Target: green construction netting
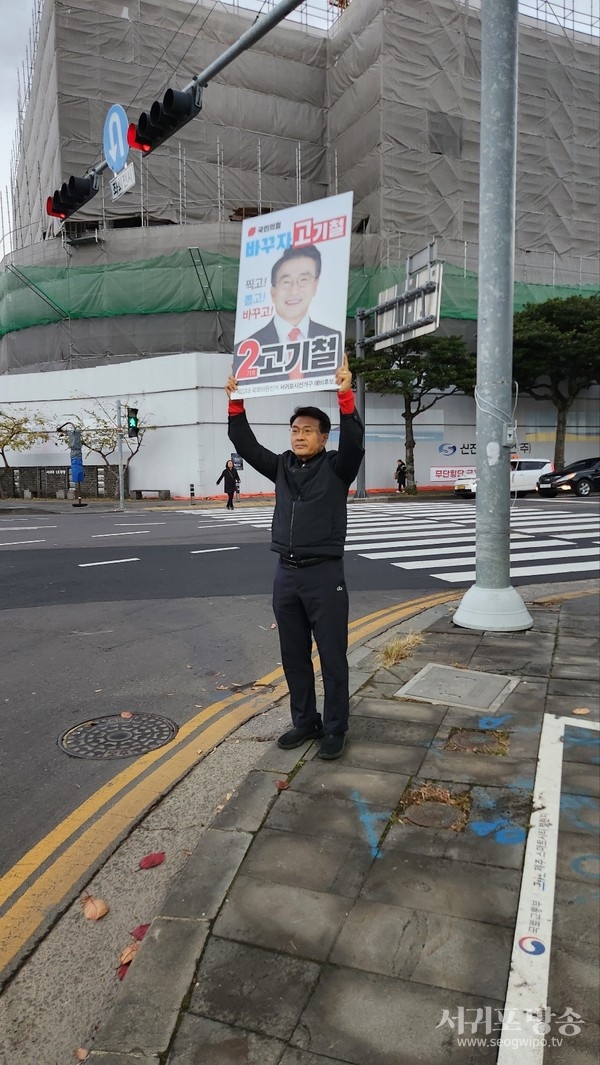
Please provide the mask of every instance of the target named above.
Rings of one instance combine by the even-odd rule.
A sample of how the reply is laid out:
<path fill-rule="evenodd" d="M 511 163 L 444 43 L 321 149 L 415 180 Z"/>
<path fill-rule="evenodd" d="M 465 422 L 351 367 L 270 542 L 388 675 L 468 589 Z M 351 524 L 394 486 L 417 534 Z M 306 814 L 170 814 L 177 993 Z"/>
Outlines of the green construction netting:
<path fill-rule="evenodd" d="M 0 279 L 0 335 L 34 326 L 55 322 L 67 317 L 72 319 L 105 317 L 135 314 L 174 313 L 214 310 L 235 311 L 239 260 L 202 250 L 201 257 L 212 291 L 212 298 L 205 295 L 191 256 L 187 250 L 147 260 L 86 267 L 20 267 L 21 278 L 5 268 Z M 477 316 L 477 275 L 446 262 L 444 270 L 441 316 L 445 318 L 475 320 Z M 404 284 L 404 266 L 379 268 L 355 268 L 350 270 L 348 316 L 353 316 L 357 307 L 371 307 L 377 303 L 379 292 L 397 283 Z M 514 287 L 514 309 L 519 311 L 525 304 L 574 295 L 593 295 L 599 290 L 592 286 L 540 285 L 517 282 Z"/>

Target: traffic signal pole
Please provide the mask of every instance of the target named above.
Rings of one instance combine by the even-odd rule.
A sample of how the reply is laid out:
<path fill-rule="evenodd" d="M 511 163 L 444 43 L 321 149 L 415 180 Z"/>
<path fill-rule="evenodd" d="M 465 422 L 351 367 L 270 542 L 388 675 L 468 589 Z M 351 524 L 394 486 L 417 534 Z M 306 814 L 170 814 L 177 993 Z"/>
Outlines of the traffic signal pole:
<path fill-rule="evenodd" d="M 482 0 L 482 46 L 479 233 L 479 268 L 476 421 L 477 480 L 476 507 L 476 583 L 466 592 L 452 620 L 459 626 L 479 630 L 522 631 L 534 624 L 519 593 L 510 585 L 510 457 L 514 439 L 512 405 L 512 350 L 517 114 L 518 0 Z"/>
<path fill-rule="evenodd" d="M 123 452 L 123 436 L 122 413 L 122 405 L 120 400 L 117 400 L 116 408 L 117 422 L 117 444 L 118 466 L 119 492 L 119 511 L 124 513 L 124 475 Z"/>

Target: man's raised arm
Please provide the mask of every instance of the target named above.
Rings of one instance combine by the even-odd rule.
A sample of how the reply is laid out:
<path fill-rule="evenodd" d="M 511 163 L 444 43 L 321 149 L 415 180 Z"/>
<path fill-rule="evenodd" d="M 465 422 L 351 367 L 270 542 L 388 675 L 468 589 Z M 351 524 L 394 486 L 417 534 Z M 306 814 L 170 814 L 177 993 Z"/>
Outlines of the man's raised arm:
<path fill-rule="evenodd" d="M 338 386 L 338 402 L 340 413 L 340 430 L 338 451 L 335 462 L 335 472 L 344 482 L 350 485 L 357 475 L 364 455 L 364 427 L 358 413 L 355 408 L 355 398 L 352 389 L 352 375 L 348 365 L 348 359 L 345 353 L 343 363 L 336 373 L 336 382 Z"/>
<path fill-rule="evenodd" d="M 226 384 L 225 389 L 228 399 L 228 434 L 236 452 L 256 470 L 273 482 L 276 482 L 277 460 L 277 455 L 259 444 L 248 422 L 244 407 L 244 401 L 231 399 L 233 393 L 237 390 L 237 382 L 234 376 L 230 375 Z"/>

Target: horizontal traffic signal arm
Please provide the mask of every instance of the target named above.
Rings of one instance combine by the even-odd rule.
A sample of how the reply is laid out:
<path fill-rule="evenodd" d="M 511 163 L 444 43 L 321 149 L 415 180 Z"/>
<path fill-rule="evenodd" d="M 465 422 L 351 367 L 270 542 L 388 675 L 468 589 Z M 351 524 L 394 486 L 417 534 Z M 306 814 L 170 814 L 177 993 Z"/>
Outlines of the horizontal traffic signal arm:
<path fill-rule="evenodd" d="M 154 101 L 149 111 L 142 112 L 137 123 L 131 123 L 128 130 L 127 138 L 129 146 L 142 152 L 147 155 L 198 115 L 202 106 L 202 88 L 198 82 L 193 82 L 191 86 L 181 90 L 170 88 L 165 92 L 163 99 Z"/>
<path fill-rule="evenodd" d="M 47 199 L 46 209 L 48 215 L 64 220 L 83 206 L 96 195 L 99 186 L 97 173 L 93 172 L 83 177 L 72 176 L 57 189 Z"/>

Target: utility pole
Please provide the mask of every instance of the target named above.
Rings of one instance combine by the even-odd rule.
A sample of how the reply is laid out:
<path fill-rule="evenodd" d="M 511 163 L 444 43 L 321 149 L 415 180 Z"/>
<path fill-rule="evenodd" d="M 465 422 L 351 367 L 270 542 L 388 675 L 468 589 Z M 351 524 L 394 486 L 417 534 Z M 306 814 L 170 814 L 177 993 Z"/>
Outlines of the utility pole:
<path fill-rule="evenodd" d="M 117 402 L 116 414 L 117 416 L 117 432 L 118 436 L 117 441 L 118 465 L 119 489 L 119 512 L 124 512 L 124 478 L 123 455 L 123 437 L 122 414 L 122 407 L 120 399 Z"/>
<path fill-rule="evenodd" d="M 518 21 L 518 0 L 482 0 L 482 75 L 481 84 L 478 335 L 476 409 L 477 492 L 476 497 L 476 583 L 465 594 L 453 618 L 455 624 L 467 628 L 496 631 L 522 631 L 534 624 L 519 593 L 510 585 L 510 454 L 516 438 L 512 412 L 512 351 L 517 113 Z"/>

